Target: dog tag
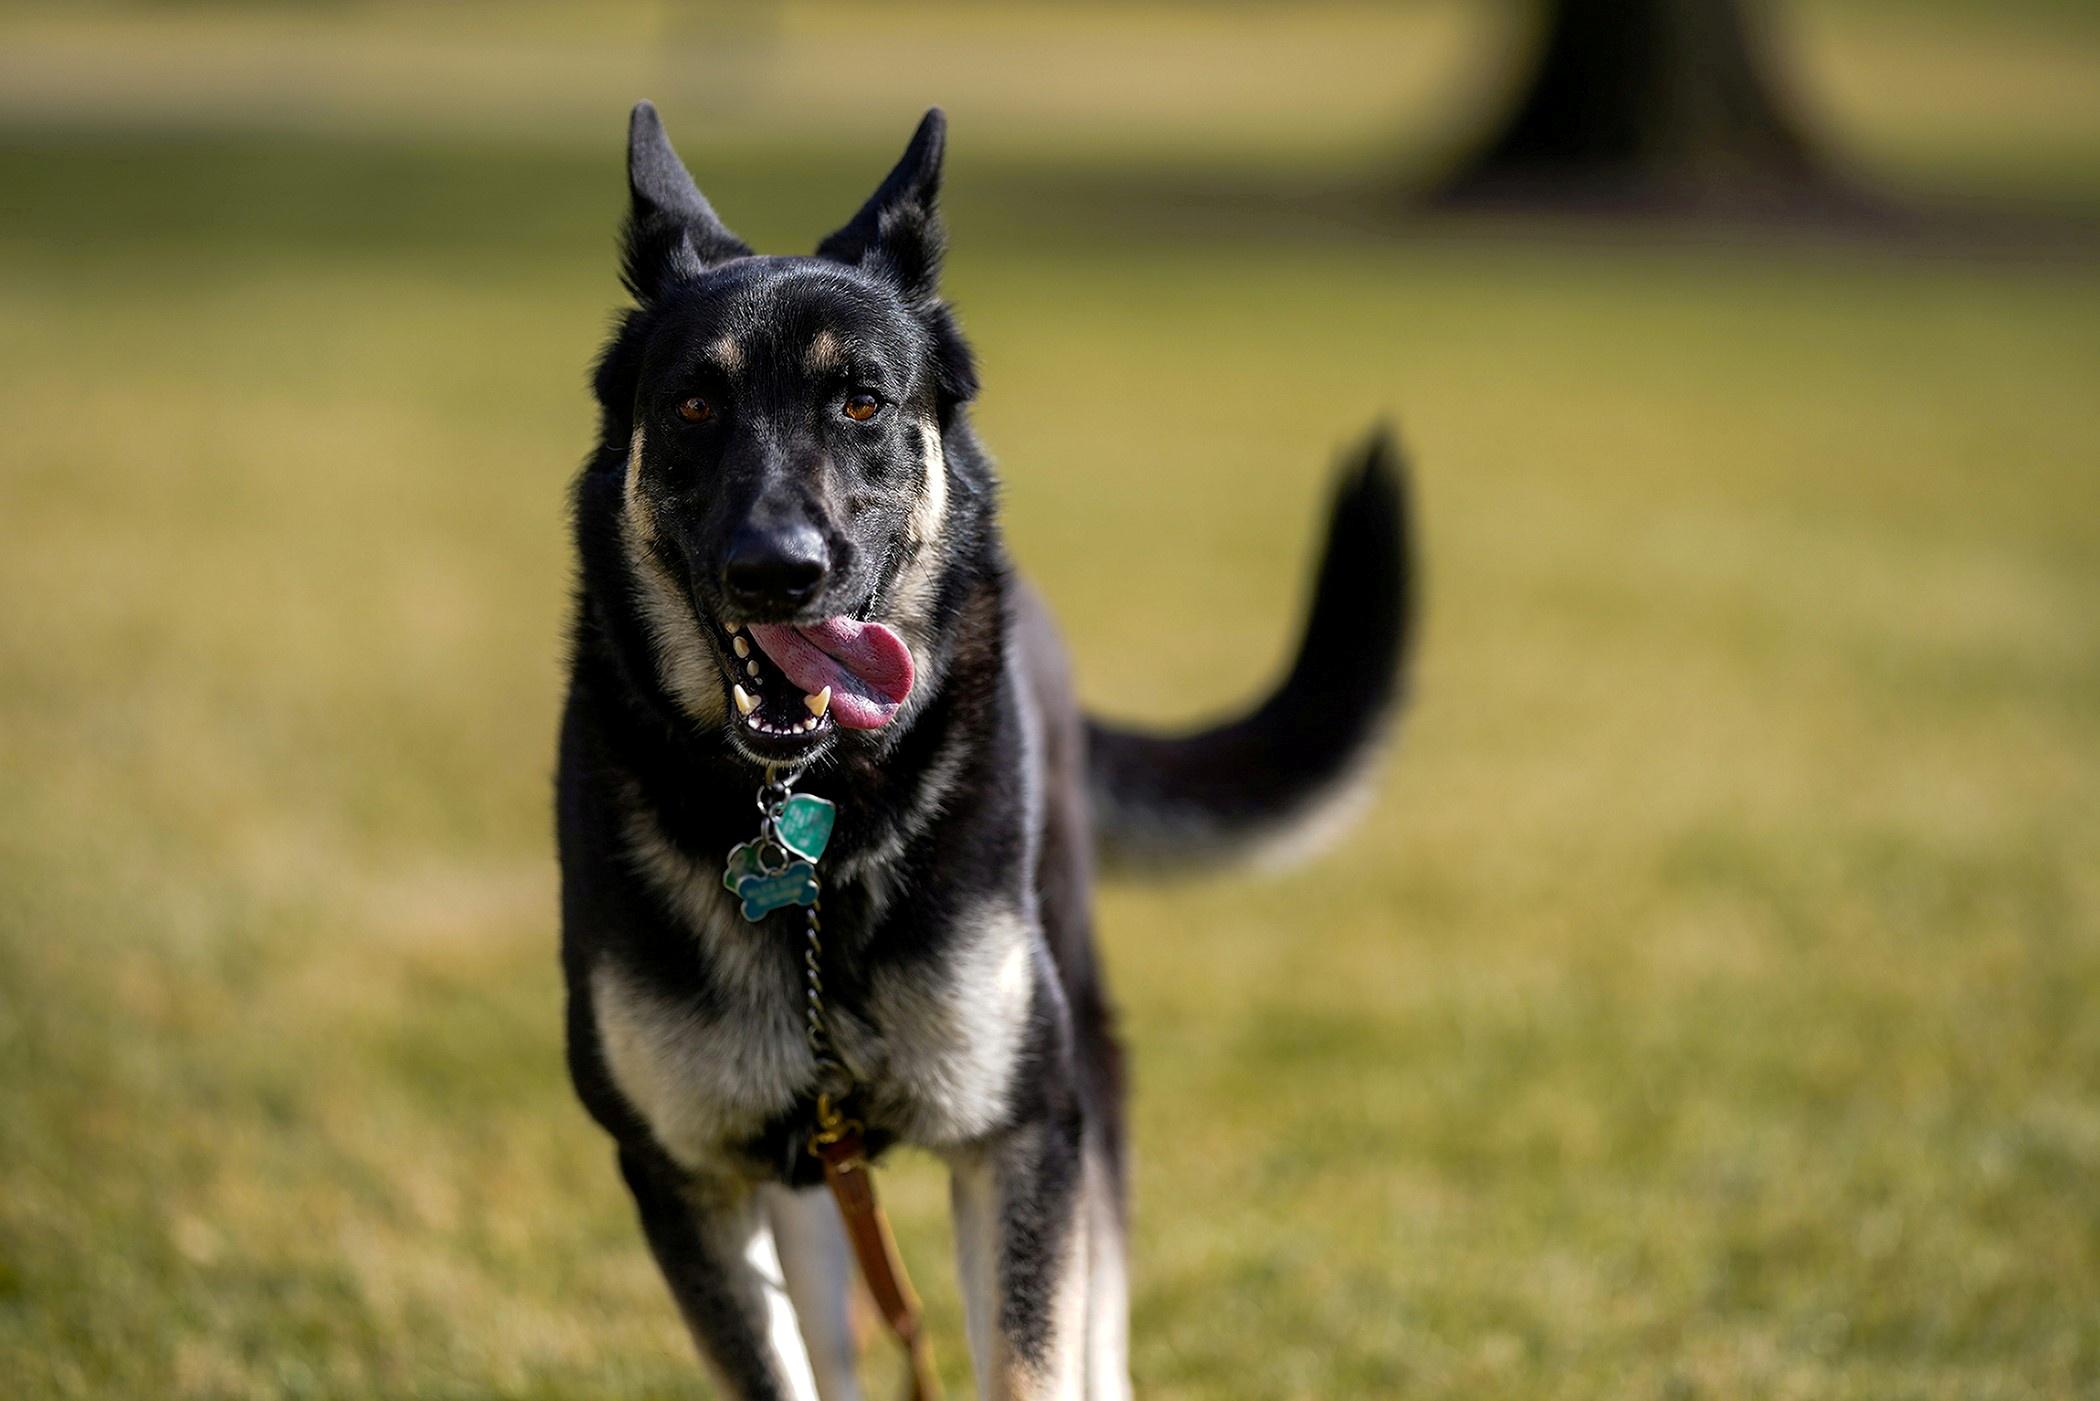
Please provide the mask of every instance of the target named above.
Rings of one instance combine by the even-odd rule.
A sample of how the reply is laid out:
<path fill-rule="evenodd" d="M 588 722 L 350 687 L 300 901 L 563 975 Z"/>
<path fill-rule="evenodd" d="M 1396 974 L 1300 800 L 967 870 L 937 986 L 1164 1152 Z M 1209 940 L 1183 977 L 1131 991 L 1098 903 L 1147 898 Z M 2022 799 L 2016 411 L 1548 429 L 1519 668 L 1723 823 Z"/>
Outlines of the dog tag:
<path fill-rule="evenodd" d="M 747 921 L 758 922 L 773 911 L 793 905 L 809 906 L 815 904 L 819 896 L 819 887 L 815 877 L 815 867 L 806 861 L 792 863 L 781 873 L 747 875 L 738 880 L 736 893 L 742 897 L 742 914 Z"/>
<path fill-rule="evenodd" d="M 724 887 L 731 893 L 739 893 L 739 882 L 747 876 L 763 875 L 764 871 L 759 861 L 758 841 L 739 843 L 730 851 L 723 878 Z"/>
<path fill-rule="evenodd" d="M 773 827 L 779 841 L 791 851 L 813 863 L 821 859 L 831 837 L 836 818 L 836 806 L 829 801 L 812 795 L 794 794 L 786 799 Z"/>

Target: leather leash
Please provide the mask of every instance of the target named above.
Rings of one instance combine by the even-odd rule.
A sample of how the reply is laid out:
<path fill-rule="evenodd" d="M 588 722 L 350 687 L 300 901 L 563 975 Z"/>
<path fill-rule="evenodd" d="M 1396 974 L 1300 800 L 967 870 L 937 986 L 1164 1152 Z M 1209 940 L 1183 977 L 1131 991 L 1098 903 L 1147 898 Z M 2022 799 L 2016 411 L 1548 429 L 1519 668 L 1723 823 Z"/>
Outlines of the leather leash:
<path fill-rule="evenodd" d="M 844 1118 L 824 1094 L 818 1100 L 818 1127 L 810 1138 L 810 1151 L 822 1161 L 826 1182 L 838 1207 L 862 1275 L 889 1330 L 906 1353 L 909 1369 L 904 1395 L 907 1401 L 939 1401 L 942 1394 L 934 1366 L 930 1339 L 925 1332 L 920 1303 L 910 1283 L 887 1218 L 878 1201 L 860 1124 Z"/>

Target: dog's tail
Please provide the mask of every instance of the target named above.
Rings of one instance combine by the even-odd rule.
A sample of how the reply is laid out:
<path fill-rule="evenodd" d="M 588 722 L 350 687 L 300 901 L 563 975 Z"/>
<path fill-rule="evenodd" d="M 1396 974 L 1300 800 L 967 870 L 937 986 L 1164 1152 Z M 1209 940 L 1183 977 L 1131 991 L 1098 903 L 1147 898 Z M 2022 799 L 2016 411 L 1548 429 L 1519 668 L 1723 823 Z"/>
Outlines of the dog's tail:
<path fill-rule="evenodd" d="M 1353 809 L 1351 798 L 1369 791 L 1363 780 L 1404 694 L 1416 612 L 1406 470 L 1390 432 L 1381 427 L 1358 452 L 1336 488 L 1308 621 L 1287 678 L 1250 713 L 1214 727 L 1178 736 L 1141 733 L 1087 718 L 1088 784 L 1100 857 L 1109 870 L 1150 872 L 1194 868 L 1251 856 L 1293 857 L 1318 844 Z"/>

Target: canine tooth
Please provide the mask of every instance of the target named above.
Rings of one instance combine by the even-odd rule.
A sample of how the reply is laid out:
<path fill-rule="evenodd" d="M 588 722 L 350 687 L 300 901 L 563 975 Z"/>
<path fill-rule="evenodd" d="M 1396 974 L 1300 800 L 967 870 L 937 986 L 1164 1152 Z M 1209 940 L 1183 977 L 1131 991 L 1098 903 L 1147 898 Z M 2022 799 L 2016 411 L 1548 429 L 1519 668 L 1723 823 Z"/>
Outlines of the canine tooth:
<path fill-rule="evenodd" d="M 736 654 L 739 658 L 747 658 L 750 653 L 750 644 L 744 636 L 735 636 L 733 640 L 733 647 Z"/>
<path fill-rule="evenodd" d="M 751 677 L 756 678 L 760 675 L 760 669 L 758 663 L 754 660 L 746 661 L 746 670 Z"/>
<path fill-rule="evenodd" d="M 832 696 L 832 688 L 827 684 L 819 693 L 804 695 L 804 702 L 813 719 L 820 718 L 827 712 Z"/>
<path fill-rule="evenodd" d="M 740 624 L 733 622 L 725 622 L 723 625 L 726 632 L 733 636 L 739 633 L 740 629 Z"/>
<path fill-rule="evenodd" d="M 750 716 L 758 703 L 756 699 L 740 685 L 734 685 L 733 690 L 733 697 L 740 714 Z"/>

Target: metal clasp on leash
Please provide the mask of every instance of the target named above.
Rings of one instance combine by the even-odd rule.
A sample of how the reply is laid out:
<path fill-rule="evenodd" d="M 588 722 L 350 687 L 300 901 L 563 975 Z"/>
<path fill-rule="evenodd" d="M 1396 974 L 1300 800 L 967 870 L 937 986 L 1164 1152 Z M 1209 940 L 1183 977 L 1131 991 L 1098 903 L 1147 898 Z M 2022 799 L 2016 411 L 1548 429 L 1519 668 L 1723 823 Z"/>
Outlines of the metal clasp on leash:
<path fill-rule="evenodd" d="M 830 1092 L 820 1092 L 817 1098 L 816 1113 L 817 1123 L 808 1140 L 808 1151 L 816 1157 L 829 1158 L 824 1150 L 850 1138 L 857 1138 L 865 1128 L 859 1121 L 846 1118 L 834 1103 Z M 850 1170 L 859 1166 L 865 1160 L 856 1154 L 852 1159 L 840 1163 L 841 1170 Z"/>

